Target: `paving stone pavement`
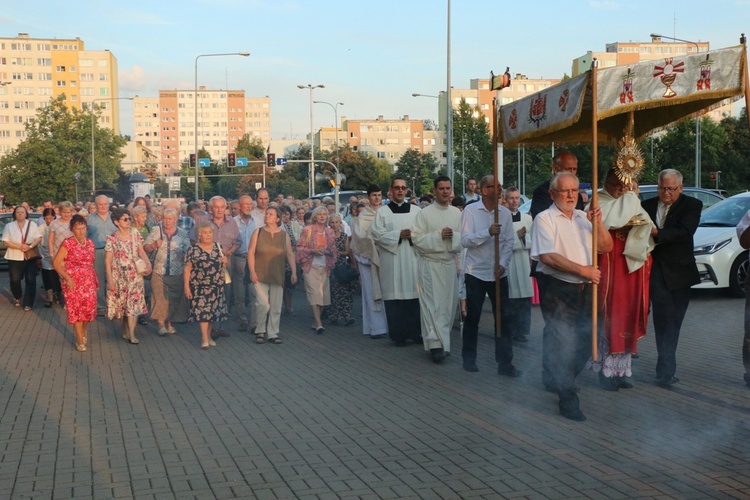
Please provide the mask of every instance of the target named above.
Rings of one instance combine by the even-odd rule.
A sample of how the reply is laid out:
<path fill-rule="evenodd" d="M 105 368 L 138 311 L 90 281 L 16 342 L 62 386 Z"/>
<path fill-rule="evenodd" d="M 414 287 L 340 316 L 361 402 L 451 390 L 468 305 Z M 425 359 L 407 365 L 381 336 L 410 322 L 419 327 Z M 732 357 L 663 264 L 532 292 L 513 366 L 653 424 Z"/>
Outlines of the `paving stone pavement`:
<path fill-rule="evenodd" d="M 635 389 L 611 393 L 600 390 L 593 372 L 584 372 L 578 380 L 586 423 L 569 422 L 557 414 L 556 396 L 541 389 L 541 314 L 534 307 L 531 341 L 516 348 L 515 363 L 525 374 L 518 380 L 498 376 L 492 357 L 491 314 L 486 303 L 479 346 L 478 374 L 461 370 L 459 331 L 453 331 L 453 355 L 442 365 L 433 364 L 421 347 L 394 348 L 387 339 L 374 341 L 362 335 L 359 322 L 351 327 L 328 326 L 323 336 L 312 332 L 302 289 L 295 296 L 296 315 L 282 317 L 283 345 L 255 345 L 253 336 L 235 331 L 207 352 L 201 349 L 196 325 L 178 325 L 178 334 L 159 338 L 154 327 L 138 326 L 139 346 L 123 342 L 116 324 L 100 317 L 90 328 L 88 353 L 73 350 L 73 333 L 62 309 L 37 307 L 27 314 L 8 303 L 7 273 L 1 273 L 0 284 L 0 498 L 429 498 L 750 498 L 750 390 L 742 380 L 741 346 L 743 301 L 705 292 L 695 294 L 687 315 L 678 352 L 678 384 L 668 391 L 652 384 L 655 354 L 652 330 L 641 342 L 641 357 L 634 361 Z"/>

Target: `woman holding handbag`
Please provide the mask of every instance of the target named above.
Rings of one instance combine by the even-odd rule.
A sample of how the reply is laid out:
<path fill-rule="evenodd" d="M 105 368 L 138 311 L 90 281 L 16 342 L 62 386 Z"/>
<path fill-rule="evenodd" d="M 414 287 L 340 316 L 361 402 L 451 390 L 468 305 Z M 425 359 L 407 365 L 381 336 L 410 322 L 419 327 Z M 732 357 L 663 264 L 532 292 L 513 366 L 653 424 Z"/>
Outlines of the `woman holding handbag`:
<path fill-rule="evenodd" d="M 346 326 L 352 325 L 355 321 L 352 316 L 354 289 L 354 281 L 358 276 L 357 271 L 352 268 L 349 262 L 349 238 L 343 230 L 340 215 L 334 214 L 329 217 L 329 225 L 333 232 L 335 239 L 335 245 L 338 252 L 338 258 L 330 278 L 331 305 L 328 311 L 328 317 L 331 324 L 336 325 L 340 323 Z M 353 276 L 346 276 L 347 273 Z"/>
<path fill-rule="evenodd" d="M 138 231 L 131 227 L 131 217 L 126 209 L 116 209 L 112 214 L 112 220 L 118 230 L 107 238 L 105 246 L 105 267 L 107 278 L 107 318 L 112 319 L 122 319 L 123 338 L 133 344 L 138 344 L 139 340 L 135 336 L 135 330 L 138 316 L 147 313 L 144 288 L 144 281 L 141 273 L 147 274 L 151 272 L 151 267 L 142 244 L 142 239 Z M 138 265 L 146 268 L 139 272 Z"/>
<path fill-rule="evenodd" d="M 326 225 L 328 218 L 327 207 L 321 206 L 313 210 L 311 217 L 311 224 L 303 228 L 296 248 L 297 252 L 296 258 L 303 271 L 307 298 L 312 310 L 314 323 L 311 328 L 319 335 L 324 332 L 321 320 L 322 308 L 331 304 L 329 275 L 335 264 L 338 256 L 333 231 Z"/>
<path fill-rule="evenodd" d="M 14 222 L 8 223 L 3 230 L 2 240 L 7 248 L 5 257 L 8 263 L 8 271 L 11 290 L 14 298 L 14 306 L 19 308 L 22 304 L 25 311 L 30 311 L 34 303 L 36 290 L 37 262 L 41 257 L 38 246 L 43 241 L 37 224 L 29 220 L 27 208 L 18 205 L 14 210 L 12 217 Z M 25 289 L 20 285 L 23 279 L 25 283 Z"/>

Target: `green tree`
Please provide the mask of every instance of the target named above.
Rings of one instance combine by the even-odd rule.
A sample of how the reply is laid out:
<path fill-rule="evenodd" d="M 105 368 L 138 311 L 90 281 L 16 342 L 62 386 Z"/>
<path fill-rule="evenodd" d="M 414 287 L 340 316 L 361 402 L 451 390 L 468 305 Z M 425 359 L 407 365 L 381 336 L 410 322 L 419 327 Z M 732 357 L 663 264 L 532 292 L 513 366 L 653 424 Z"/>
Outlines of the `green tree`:
<path fill-rule="evenodd" d="M 25 200 L 35 205 L 45 198 L 73 200 L 75 196 L 74 174 L 80 173 L 79 189 L 83 193 L 88 193 L 92 174 L 91 155 L 92 139 L 91 130 L 93 117 L 98 115 L 98 108 L 94 107 L 94 114 L 66 106 L 64 94 L 50 100 L 47 106 L 39 109 L 34 120 L 25 125 L 26 138 L 13 150 L 0 159 L 0 184 L 5 192 L 7 203 L 19 203 Z M 120 151 L 127 141 L 106 128 L 100 128 L 95 120 L 94 133 L 97 188 L 116 188 L 120 161 L 124 156 Z"/>
<path fill-rule="evenodd" d="M 424 153 L 410 148 L 402 155 L 396 164 L 396 175 L 403 177 L 412 191 L 412 196 L 420 196 L 430 192 L 433 186 L 433 180 L 438 172 L 438 162 L 432 154 L 428 153 Z"/>
<path fill-rule="evenodd" d="M 478 107 L 473 108 L 462 98 L 457 109 L 453 110 L 453 135 L 454 167 L 455 177 L 459 178 L 459 173 L 466 177 L 474 177 L 479 178 L 492 172 L 494 159 L 489 127 Z"/>

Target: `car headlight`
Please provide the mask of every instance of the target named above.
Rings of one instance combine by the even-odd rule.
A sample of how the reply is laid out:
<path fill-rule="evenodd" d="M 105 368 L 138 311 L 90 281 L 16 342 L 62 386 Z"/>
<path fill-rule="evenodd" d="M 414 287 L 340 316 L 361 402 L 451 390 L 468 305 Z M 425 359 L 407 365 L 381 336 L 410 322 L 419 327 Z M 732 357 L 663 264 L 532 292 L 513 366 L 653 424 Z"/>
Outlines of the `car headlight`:
<path fill-rule="evenodd" d="M 728 245 L 732 240 L 731 238 L 717 242 L 708 244 L 702 246 L 694 247 L 694 254 L 697 255 L 712 254 L 718 251 Z"/>

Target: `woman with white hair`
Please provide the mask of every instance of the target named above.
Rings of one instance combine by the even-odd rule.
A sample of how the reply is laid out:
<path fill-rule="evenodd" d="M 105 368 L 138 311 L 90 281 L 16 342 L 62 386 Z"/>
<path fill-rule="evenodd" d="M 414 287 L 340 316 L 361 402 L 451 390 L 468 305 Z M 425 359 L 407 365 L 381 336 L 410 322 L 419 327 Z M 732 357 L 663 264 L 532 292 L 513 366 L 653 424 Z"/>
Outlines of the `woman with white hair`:
<path fill-rule="evenodd" d="M 332 229 L 326 226 L 328 219 L 328 211 L 325 205 L 314 209 L 311 216 L 311 224 L 303 228 L 300 238 L 297 244 L 297 253 L 296 258 L 303 271 L 307 298 L 312 310 L 314 322 L 312 328 L 319 335 L 324 332 L 321 320 L 322 308 L 331 304 L 329 275 L 335 265 L 338 254 L 335 243 L 335 237 Z"/>
<path fill-rule="evenodd" d="M 186 231 L 176 226 L 179 215 L 175 208 L 166 208 L 163 212 L 162 223 L 154 228 L 145 240 L 144 249 L 154 255 L 153 271 L 151 279 L 151 319 L 158 321 L 159 335 L 172 334 L 176 333 L 172 322 L 187 322 L 189 313 L 187 299 L 185 298 L 183 276 L 185 261 L 185 256 L 191 244 Z"/>

